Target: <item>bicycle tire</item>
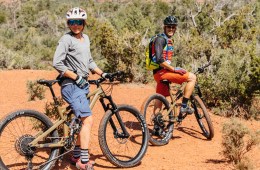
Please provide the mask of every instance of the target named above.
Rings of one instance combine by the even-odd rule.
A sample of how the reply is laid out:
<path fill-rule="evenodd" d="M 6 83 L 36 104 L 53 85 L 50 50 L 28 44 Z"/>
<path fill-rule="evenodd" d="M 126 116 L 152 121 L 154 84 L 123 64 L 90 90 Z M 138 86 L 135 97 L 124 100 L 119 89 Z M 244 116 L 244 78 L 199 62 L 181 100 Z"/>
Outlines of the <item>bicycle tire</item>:
<path fill-rule="evenodd" d="M 126 168 L 135 166 L 140 163 L 145 154 L 147 150 L 148 144 L 148 134 L 145 121 L 143 117 L 138 110 L 131 106 L 127 105 L 118 105 L 116 111 L 120 116 L 127 131 L 131 135 L 127 138 L 121 138 L 115 134 L 109 121 L 109 120 L 113 120 L 119 133 L 122 132 L 117 120 L 115 113 L 110 110 L 106 111 L 105 115 L 103 117 L 99 126 L 98 136 L 100 148 L 107 159 L 114 165 L 118 167 Z"/>
<path fill-rule="evenodd" d="M 168 101 L 165 97 L 160 94 L 154 94 L 150 96 L 144 101 L 144 102 L 141 108 L 141 112 L 144 115 L 149 133 L 149 141 L 152 145 L 159 146 L 165 145 L 168 144 L 173 135 L 174 123 L 167 120 L 164 121 L 164 120 L 159 117 L 165 117 L 170 118 L 170 116 L 168 115 L 164 115 L 170 108 L 169 102 Z M 156 100 L 158 100 L 162 103 L 162 107 L 163 109 L 158 112 L 157 111 L 154 115 L 154 107 Z M 172 111 L 171 110 L 170 115 L 172 115 Z"/>
<path fill-rule="evenodd" d="M 3 170 L 24 169 L 28 169 L 27 164 L 28 162 L 25 155 L 28 154 L 28 149 L 27 144 L 34 139 L 34 135 L 39 133 L 39 127 L 43 132 L 47 129 L 50 128 L 53 124 L 48 117 L 36 111 L 32 110 L 19 110 L 9 114 L 3 119 L 0 124 L 0 144 L 1 142 L 0 151 L 0 169 Z M 59 149 L 57 148 L 50 149 L 46 148 L 36 148 L 35 152 L 29 155 L 33 155 L 32 162 L 32 166 L 38 166 L 45 162 L 54 158 L 59 155 Z M 53 142 L 57 142 L 58 133 L 56 129 L 49 136 L 57 139 L 44 139 L 44 141 L 48 143 Z M 48 163 L 42 167 L 39 168 L 42 170 L 50 170 L 54 165 L 56 161 L 53 161 Z M 38 162 L 42 160 L 44 162 Z"/>
<path fill-rule="evenodd" d="M 212 122 L 210 118 L 210 116 L 207 110 L 205 105 L 199 96 L 194 96 L 194 101 L 197 109 L 194 109 L 196 111 L 194 111 L 196 119 L 202 131 L 204 136 L 208 139 L 211 140 L 214 136 L 214 130 Z M 192 107 L 194 108 L 194 106 Z"/>

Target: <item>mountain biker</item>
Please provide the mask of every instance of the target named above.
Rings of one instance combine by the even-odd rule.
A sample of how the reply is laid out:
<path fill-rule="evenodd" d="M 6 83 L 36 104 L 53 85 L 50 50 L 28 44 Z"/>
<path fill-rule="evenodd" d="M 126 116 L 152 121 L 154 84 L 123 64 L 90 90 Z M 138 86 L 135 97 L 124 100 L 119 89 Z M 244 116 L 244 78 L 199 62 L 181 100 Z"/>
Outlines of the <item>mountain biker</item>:
<path fill-rule="evenodd" d="M 98 68 L 91 55 L 90 48 L 90 43 L 88 35 L 84 34 L 83 31 L 86 25 L 87 14 L 86 11 L 78 7 L 76 7 L 69 10 L 66 14 L 67 24 L 70 30 L 71 31 L 62 36 L 59 42 L 54 55 L 53 62 L 53 67 L 60 73 L 60 77 L 62 77 L 61 88 L 61 93 L 63 98 L 71 107 L 74 112 L 74 114 L 82 120 L 82 127 L 71 159 L 72 163 L 76 164 L 77 168 L 82 169 L 93 169 L 94 162 L 89 160 L 89 153 L 88 153 L 90 138 L 90 133 L 93 121 L 92 113 L 89 106 L 89 100 L 85 97 L 89 92 L 89 84 L 87 80 L 89 75 L 89 71 L 97 74 L 104 78 L 110 78 L 110 73 L 105 73 L 99 68 Z"/>
<path fill-rule="evenodd" d="M 179 67 L 173 67 L 171 64 L 171 59 L 173 55 L 173 42 L 171 38 L 172 38 L 176 31 L 178 23 L 176 17 L 172 16 L 167 16 L 164 20 L 163 24 L 164 22 L 163 30 L 164 28 L 164 33 L 160 34 L 163 36 L 160 36 L 156 37 L 154 44 L 156 59 L 157 63 L 161 66 L 157 69 L 153 70 L 153 72 L 154 78 L 157 83 L 156 92 L 163 95 L 164 96 L 169 96 L 169 92 L 167 86 L 160 81 L 166 79 L 174 83 L 182 84 L 183 82 L 187 82 L 187 86 L 186 84 L 184 91 L 184 96 L 182 100 L 181 108 L 180 109 L 180 113 L 178 117 L 178 121 L 181 121 L 183 113 L 191 114 L 195 111 L 187 105 L 187 103 L 191 95 L 195 85 L 196 79 L 196 75 L 190 72 L 188 72 L 184 69 Z"/>

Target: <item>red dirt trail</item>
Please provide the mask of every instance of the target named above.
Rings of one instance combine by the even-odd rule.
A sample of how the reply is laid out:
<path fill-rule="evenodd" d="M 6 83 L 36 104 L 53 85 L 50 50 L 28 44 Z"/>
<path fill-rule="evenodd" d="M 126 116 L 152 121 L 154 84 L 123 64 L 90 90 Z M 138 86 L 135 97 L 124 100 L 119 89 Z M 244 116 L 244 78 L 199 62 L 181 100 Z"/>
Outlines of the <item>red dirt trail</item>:
<path fill-rule="evenodd" d="M 149 145 L 147 152 L 140 165 L 128 169 L 137 170 L 204 170 L 227 170 L 232 169 L 232 165 L 227 162 L 225 158 L 221 154 L 222 148 L 221 144 L 222 138 L 221 129 L 223 121 L 224 123 L 228 119 L 211 114 L 210 115 L 214 125 L 215 135 L 211 141 L 206 140 L 202 135 L 194 116 L 187 117 L 180 127 L 174 130 L 173 137 L 167 145 L 159 147 Z M 44 100 L 28 101 L 28 96 L 26 92 L 26 82 L 29 80 L 34 80 L 42 78 L 47 79 L 54 79 L 57 75 L 56 71 L 15 70 L 10 71 L 0 71 L 0 119 L 9 113 L 18 109 L 32 109 L 43 112 L 45 103 L 52 100 L 49 90 L 46 90 L 46 97 Z M 134 106 L 139 110 L 145 98 L 154 92 L 154 85 L 130 84 L 122 84 L 114 86 L 112 97 L 117 104 L 124 104 L 126 103 Z M 104 113 L 99 104 L 94 107 L 93 113 L 95 121 L 92 131 L 92 135 L 90 151 L 96 163 L 95 170 L 112 169 L 120 169 L 113 166 L 103 155 L 99 147 L 97 136 L 99 122 Z M 260 169 L 260 147 L 256 147 L 247 155 L 251 160 L 253 162 L 256 169 Z M 65 169 L 72 170 L 76 170 L 76 168 L 68 162 L 69 156 L 66 156 L 61 164 L 62 165 L 56 165 L 54 169 L 59 170 Z M 255 121 L 243 121 L 250 129 L 255 130 L 260 129 L 260 123 Z M 59 86 L 55 84 L 55 91 L 57 95 L 60 95 Z"/>

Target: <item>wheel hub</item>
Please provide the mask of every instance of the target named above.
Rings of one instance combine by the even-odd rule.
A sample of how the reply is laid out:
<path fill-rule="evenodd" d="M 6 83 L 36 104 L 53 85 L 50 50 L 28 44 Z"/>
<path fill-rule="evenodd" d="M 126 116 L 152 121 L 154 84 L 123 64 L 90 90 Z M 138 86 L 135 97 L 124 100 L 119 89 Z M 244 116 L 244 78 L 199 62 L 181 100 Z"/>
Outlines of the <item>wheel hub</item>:
<path fill-rule="evenodd" d="M 22 136 L 15 142 L 15 147 L 17 152 L 21 155 L 26 156 L 32 156 L 34 153 L 35 149 L 29 146 L 28 144 L 34 140 L 35 138 L 32 136 L 27 134 Z"/>
<path fill-rule="evenodd" d="M 156 115 L 154 119 L 154 123 L 155 125 L 164 126 L 163 117 L 164 116 L 160 113 L 156 114 Z"/>
<path fill-rule="evenodd" d="M 117 132 L 115 136 L 114 134 L 114 136 L 118 143 L 123 144 L 125 144 L 127 141 L 128 137 L 126 137 L 123 133 L 122 129 L 117 129 Z"/>
<path fill-rule="evenodd" d="M 163 137 L 165 134 L 164 129 L 165 125 L 163 119 L 163 115 L 160 113 L 156 114 L 156 115 L 153 120 L 154 124 L 154 126 L 152 134 L 154 135 Z"/>

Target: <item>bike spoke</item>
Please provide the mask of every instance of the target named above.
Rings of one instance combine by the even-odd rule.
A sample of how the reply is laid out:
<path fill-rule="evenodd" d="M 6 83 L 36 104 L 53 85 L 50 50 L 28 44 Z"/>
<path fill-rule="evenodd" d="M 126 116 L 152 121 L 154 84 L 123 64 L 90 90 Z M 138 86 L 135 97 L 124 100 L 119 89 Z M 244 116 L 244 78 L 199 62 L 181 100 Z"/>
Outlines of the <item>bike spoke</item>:
<path fill-rule="evenodd" d="M 28 144 L 34 139 L 34 135 L 39 133 L 37 131 L 43 131 L 47 128 L 45 124 L 41 122 L 38 118 L 36 118 L 29 116 L 20 115 L 10 121 L 5 125 L 0 134 L 0 140 L 1 144 L 0 148 L 0 152 L 1 160 L 9 170 L 16 169 L 27 169 L 29 157 L 33 157 L 32 162 L 33 166 L 46 162 L 49 158 L 50 152 L 51 154 L 51 149 L 38 149 L 35 151 L 29 151 Z M 42 143 L 47 143 L 51 142 L 47 137 Z M 33 156 L 28 156 L 31 154 Z"/>
<path fill-rule="evenodd" d="M 99 139 L 101 148 L 105 156 L 115 165 L 121 167 L 130 167 L 134 166 L 140 162 L 146 151 L 148 145 L 147 144 L 148 137 L 147 134 L 147 130 L 144 128 L 145 124 L 143 117 L 139 114 L 138 110 L 126 105 L 123 105 L 118 107 L 116 115 L 109 110 L 103 119 L 100 127 L 99 128 Z"/>
<path fill-rule="evenodd" d="M 170 109 L 169 104 L 166 98 L 163 96 L 159 94 L 155 94 L 151 96 L 147 99 L 147 101 L 142 105 L 143 110 L 142 111 L 144 115 L 149 133 L 150 138 L 149 140 L 152 145 L 157 145 L 159 146 L 167 144 L 171 138 L 174 125 L 169 119 L 173 120 L 172 111 L 168 110 Z"/>
<path fill-rule="evenodd" d="M 110 150 L 114 156 L 121 160 L 125 160 L 126 161 L 134 157 L 138 152 L 140 148 L 141 147 L 137 145 L 140 145 L 142 142 L 141 136 L 139 140 L 138 137 L 138 133 L 140 137 L 141 135 L 141 126 L 137 127 L 137 122 L 133 122 L 136 118 L 128 113 L 129 112 L 123 113 L 125 112 L 120 112 L 120 115 L 124 123 L 125 127 L 127 131 L 130 135 L 128 138 L 121 138 L 117 136 L 116 138 L 109 138 L 111 137 L 107 136 L 107 142 L 109 146 Z M 122 133 L 120 126 L 115 118 L 113 116 L 113 119 L 119 133 Z M 107 134 L 112 134 L 112 128 L 110 133 L 109 131 Z"/>

